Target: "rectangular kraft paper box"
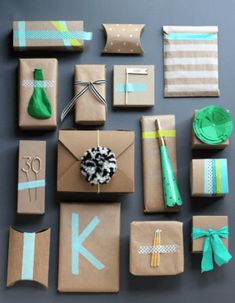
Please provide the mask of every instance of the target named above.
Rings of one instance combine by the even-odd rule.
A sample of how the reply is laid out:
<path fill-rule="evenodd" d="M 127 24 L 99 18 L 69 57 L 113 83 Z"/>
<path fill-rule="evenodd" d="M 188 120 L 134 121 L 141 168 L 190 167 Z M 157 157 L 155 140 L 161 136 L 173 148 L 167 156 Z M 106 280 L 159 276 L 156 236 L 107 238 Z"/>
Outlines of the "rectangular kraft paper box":
<path fill-rule="evenodd" d="M 120 203 L 87 203 L 80 203 L 74 204 L 61 203 L 60 212 L 59 256 L 58 289 L 61 292 L 119 292 L 119 269 L 120 247 Z M 80 247 L 77 243 L 80 237 Z"/>
<path fill-rule="evenodd" d="M 106 119 L 106 109 L 105 105 L 101 103 L 93 93 L 88 89 L 77 101 L 75 107 L 75 123 L 83 125 L 101 125 L 105 123 Z M 99 80 L 106 80 L 106 65 L 101 65 L 103 64 L 97 65 L 94 64 L 90 65 L 75 65 L 75 80 L 85 81 L 89 81 L 93 82 Z M 101 96 L 106 100 L 106 82 L 101 84 L 93 84 Z M 75 95 L 79 93 L 85 87 L 82 85 L 74 85 Z"/>
<path fill-rule="evenodd" d="M 204 230 L 210 228 L 216 230 L 228 225 L 228 217 L 226 216 L 193 216 L 192 219 L 192 227 L 195 228 L 199 228 Z M 200 253 L 203 251 L 203 247 L 205 238 L 197 238 L 199 239 L 192 240 L 192 252 L 195 253 Z M 228 247 L 228 239 L 224 238 L 221 238 L 221 239 L 226 247 L 227 249 Z"/>
<path fill-rule="evenodd" d="M 46 168 L 46 141 L 21 140 L 19 143 L 18 174 L 18 190 L 17 209 L 17 213 L 22 214 L 44 214 L 45 210 L 45 190 Z"/>
<path fill-rule="evenodd" d="M 60 192 L 90 192 L 97 193 L 101 192 L 118 193 L 130 193 L 134 192 L 134 149 L 135 133 L 132 131 L 89 131 L 67 130 L 63 130 L 59 131 L 58 149 L 57 176 L 57 190 Z M 98 146 L 98 145 L 110 148 L 115 155 L 117 160 L 117 169 L 109 183 L 98 186 L 89 184 L 81 173 L 80 170 L 80 159 L 88 149 Z"/>
<path fill-rule="evenodd" d="M 48 130 L 57 128 L 57 106 L 58 98 L 57 94 L 58 88 L 58 63 L 57 59 L 51 58 L 47 59 L 45 58 L 37 59 L 20 59 L 19 62 L 19 127 L 22 129 L 37 129 L 41 130 L 48 129 Z M 28 104 L 33 93 L 34 89 L 32 85 L 28 85 L 29 81 L 33 82 L 34 78 L 34 69 L 38 68 L 43 69 L 44 79 L 45 80 L 50 82 L 50 86 L 44 88 L 50 100 L 52 107 L 52 116 L 48 119 L 37 119 L 33 117 L 28 114 Z"/>
<path fill-rule="evenodd" d="M 169 212 L 175 212 L 179 211 L 180 207 L 166 208 L 164 203 L 162 183 L 161 166 L 159 144 L 155 134 L 156 130 L 155 121 L 159 117 L 162 130 L 167 130 L 171 131 L 175 134 L 175 115 L 158 115 L 156 116 L 143 116 L 141 119 L 142 141 L 142 151 L 143 173 L 144 199 L 144 210 L 146 213 Z M 176 138 L 174 134 L 173 136 L 165 137 L 165 141 L 168 149 L 169 155 L 173 168 L 176 178 L 177 176 L 176 144 Z"/>
<path fill-rule="evenodd" d="M 135 221 L 130 224 L 130 271 L 133 275 L 142 276 L 150 276 L 173 275 L 181 274 L 184 270 L 184 255 L 183 232 L 183 225 L 181 222 L 173 221 L 149 221 L 141 222 Z M 175 252 L 165 253 L 160 253 L 160 262 L 159 267 L 151 267 L 151 253 L 146 253 L 146 249 L 152 247 L 155 232 L 157 229 L 161 229 L 161 245 L 172 245 L 176 250 Z M 166 248 L 170 250 L 170 247 Z M 142 251 L 140 254 L 140 249 Z"/>

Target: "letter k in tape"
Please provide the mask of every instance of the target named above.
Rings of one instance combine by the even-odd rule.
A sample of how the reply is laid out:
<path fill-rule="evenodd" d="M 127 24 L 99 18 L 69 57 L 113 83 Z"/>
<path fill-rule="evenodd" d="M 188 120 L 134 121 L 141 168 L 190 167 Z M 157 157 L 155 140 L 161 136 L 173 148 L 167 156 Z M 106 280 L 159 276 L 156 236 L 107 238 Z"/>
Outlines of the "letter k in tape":
<path fill-rule="evenodd" d="M 71 233 L 72 238 L 71 240 L 72 248 L 71 246 L 72 254 L 72 274 L 75 275 L 79 275 L 79 263 L 80 255 L 81 255 L 91 263 L 96 269 L 100 270 L 104 269 L 105 266 L 89 251 L 83 246 L 83 243 L 87 238 L 93 231 L 100 222 L 100 220 L 97 216 L 93 217 L 93 218 L 80 234 L 79 233 L 79 214 L 77 213 L 72 213 L 71 222 Z"/>

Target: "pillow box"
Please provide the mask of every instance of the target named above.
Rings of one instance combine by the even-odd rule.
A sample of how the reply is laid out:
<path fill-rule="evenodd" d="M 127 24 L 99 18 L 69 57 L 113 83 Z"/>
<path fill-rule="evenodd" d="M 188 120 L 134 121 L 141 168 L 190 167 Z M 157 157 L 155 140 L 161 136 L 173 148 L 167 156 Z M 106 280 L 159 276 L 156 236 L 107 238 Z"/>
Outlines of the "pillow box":
<path fill-rule="evenodd" d="M 119 278 L 120 238 L 120 203 L 75 203 L 71 204 L 65 203 L 61 203 L 60 212 L 59 258 L 58 281 L 58 290 L 62 292 L 107 292 L 114 293 L 119 291 Z"/>
<path fill-rule="evenodd" d="M 155 84 L 154 69 L 154 65 L 114 65 L 113 74 L 113 107 L 145 107 L 154 106 L 155 100 L 155 89 L 154 82 Z"/>
<path fill-rule="evenodd" d="M 229 193 L 228 174 L 227 159 L 221 159 L 193 159 L 191 165 L 191 196 L 196 197 L 211 197 L 222 196 Z"/>
<path fill-rule="evenodd" d="M 143 222 L 139 221 L 135 221 L 130 224 L 130 271 L 133 275 L 140 276 L 151 276 L 174 275 L 184 272 L 184 258 L 183 235 L 183 225 L 181 222 L 173 221 L 147 221 Z"/>
<path fill-rule="evenodd" d="M 50 228 L 41 231 L 35 232 L 22 232 L 10 227 L 9 232 L 9 241 L 8 258 L 7 281 L 7 287 L 13 286 L 16 282 L 24 280 L 36 282 L 48 288 L 49 261 L 50 247 L 50 236 L 51 232 Z"/>

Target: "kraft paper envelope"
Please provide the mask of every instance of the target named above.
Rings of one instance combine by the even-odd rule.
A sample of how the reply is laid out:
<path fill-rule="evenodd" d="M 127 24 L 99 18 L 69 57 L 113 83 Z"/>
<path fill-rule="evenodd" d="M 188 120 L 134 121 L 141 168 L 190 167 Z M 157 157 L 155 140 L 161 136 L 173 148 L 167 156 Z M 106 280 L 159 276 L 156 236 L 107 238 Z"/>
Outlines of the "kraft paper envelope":
<path fill-rule="evenodd" d="M 57 180 L 57 190 L 60 192 L 92 192 L 129 193 L 134 192 L 134 139 L 135 135 L 133 131 L 89 131 L 67 130 L 62 130 L 59 132 L 58 153 Z M 81 173 L 80 170 L 80 159 L 88 149 L 98 146 L 98 145 L 110 148 L 117 158 L 117 170 L 109 183 L 98 186 L 89 184 Z"/>
<path fill-rule="evenodd" d="M 119 292 L 119 286 L 120 230 L 120 203 L 83 203 L 73 204 L 61 203 L 60 220 L 59 257 L 58 286 L 59 292 Z"/>

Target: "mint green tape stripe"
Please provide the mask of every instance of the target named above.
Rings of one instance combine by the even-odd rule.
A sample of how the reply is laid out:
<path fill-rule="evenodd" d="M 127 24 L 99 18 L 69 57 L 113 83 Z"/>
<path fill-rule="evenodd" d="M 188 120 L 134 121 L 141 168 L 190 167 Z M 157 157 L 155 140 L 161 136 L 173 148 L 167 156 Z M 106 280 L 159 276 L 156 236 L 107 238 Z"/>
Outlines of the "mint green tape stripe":
<path fill-rule="evenodd" d="M 91 40 L 92 38 L 92 33 L 90 32 L 82 32 L 74 31 L 66 32 L 50 30 L 26 30 L 25 33 L 25 39 L 40 40 L 63 40 L 67 39 L 86 40 Z M 15 39 L 19 39 L 20 34 L 18 30 L 14 31 L 14 37 Z"/>
<path fill-rule="evenodd" d="M 34 265 L 35 245 L 35 233 L 23 233 L 23 253 L 22 262 L 21 279 L 24 280 L 33 280 Z"/>
<path fill-rule="evenodd" d="M 24 190 L 34 188 L 45 187 L 45 180 L 43 179 L 44 180 L 39 180 L 26 182 L 22 182 L 18 183 L 18 190 Z"/>
<path fill-rule="evenodd" d="M 71 46 L 70 40 L 68 39 L 63 39 L 64 45 L 67 46 Z M 66 21 L 59 21 L 59 22 L 62 26 L 68 30 L 67 24 Z"/>
<path fill-rule="evenodd" d="M 174 40 L 213 40 L 217 39 L 217 34 L 199 33 L 171 33 L 167 34 L 167 39 Z"/>
<path fill-rule="evenodd" d="M 216 174 L 217 176 L 216 165 L 216 160 L 214 159 L 212 159 L 212 172 L 213 188 L 213 194 L 216 194 L 218 192 L 217 189 Z"/>
<path fill-rule="evenodd" d="M 209 173 L 208 169 L 209 163 L 208 164 L 209 160 L 205 159 L 204 162 L 204 193 L 210 193 L 209 191 L 208 184 L 209 186 L 208 177 Z"/>
<path fill-rule="evenodd" d="M 116 92 L 145 92 L 147 89 L 147 87 L 145 83 L 129 83 L 125 84 L 116 84 L 115 89 Z"/>
<path fill-rule="evenodd" d="M 220 159 L 221 176 L 222 189 L 222 193 L 227 193 L 229 192 L 228 179 L 228 175 L 227 160 L 225 159 Z"/>
<path fill-rule="evenodd" d="M 18 30 L 19 28 L 18 32 L 19 46 L 24 47 L 25 47 L 26 43 L 25 30 L 25 21 L 19 21 L 18 24 Z"/>

